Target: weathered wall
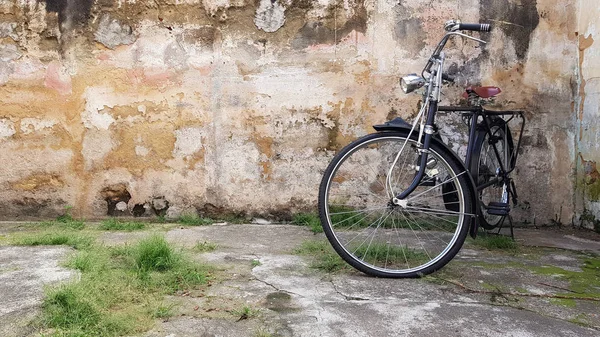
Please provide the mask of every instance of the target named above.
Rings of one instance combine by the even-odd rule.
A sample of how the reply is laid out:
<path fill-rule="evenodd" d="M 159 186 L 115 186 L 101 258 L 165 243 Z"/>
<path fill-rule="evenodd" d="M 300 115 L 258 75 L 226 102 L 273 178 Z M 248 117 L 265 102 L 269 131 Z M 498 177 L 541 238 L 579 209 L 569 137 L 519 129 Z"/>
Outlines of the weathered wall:
<path fill-rule="evenodd" d="M 577 195 L 578 209 L 580 216 L 580 223 L 588 227 L 593 227 L 600 232 L 600 175 L 597 165 L 600 161 L 600 44 L 600 8 L 597 1 L 587 0 L 581 0 L 579 19 L 579 34 L 578 39 L 580 68 L 577 107 L 577 137 L 576 141 L 577 147 Z"/>
<path fill-rule="evenodd" d="M 290 211 L 314 207 L 321 173 L 335 152 L 352 139 L 371 131 L 370 125 L 382 122 L 396 114 L 410 117 L 419 97 L 400 94 L 398 75 L 419 70 L 443 32 L 442 25 L 448 18 L 459 18 L 466 22 L 491 21 L 496 27 L 486 48 L 458 41 L 450 45 L 450 67 L 475 83 L 500 85 L 504 91 L 497 103 L 528 109 L 528 123 L 518 176 L 522 204 L 517 215 L 519 220 L 540 223 L 551 221 L 571 222 L 574 213 L 573 178 L 575 152 L 574 93 L 577 89 L 577 16 L 578 0 L 448 0 L 444 1 L 338 0 L 158 0 L 154 1 L 118 0 L 0 0 L 0 163 L 0 217 L 56 216 L 69 204 L 77 216 L 176 214 L 193 211 L 226 211 L 285 217 Z M 457 87 L 447 92 L 447 99 L 454 102 L 460 91 Z M 455 125 L 447 127 L 453 141 Z"/>

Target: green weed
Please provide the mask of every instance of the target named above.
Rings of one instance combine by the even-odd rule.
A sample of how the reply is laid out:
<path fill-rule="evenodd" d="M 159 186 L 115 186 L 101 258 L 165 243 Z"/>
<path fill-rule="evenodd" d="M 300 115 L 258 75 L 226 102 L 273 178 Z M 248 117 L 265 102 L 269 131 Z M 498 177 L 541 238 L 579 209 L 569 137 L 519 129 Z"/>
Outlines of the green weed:
<path fill-rule="evenodd" d="M 164 306 L 162 299 L 164 295 L 194 289 L 207 283 L 211 269 L 195 263 L 169 245 L 163 237 L 153 236 L 142 240 L 133 246 L 105 247 L 94 245 L 86 246 L 70 258 L 66 265 L 81 272 L 80 281 L 47 289 L 44 301 L 42 322 L 43 328 L 55 330 L 55 336 L 78 336 L 109 337 L 138 334 L 150 328 L 155 318 L 163 318 L 171 316 L 173 306 Z"/>
<path fill-rule="evenodd" d="M 81 271 L 81 276 L 79 282 L 74 282 L 47 289 L 43 305 L 42 323 L 45 328 L 55 329 L 58 336 L 90 336 L 107 337 L 127 335 L 141 331 L 152 324 L 152 317 L 147 312 L 157 305 L 160 298 L 157 294 L 143 288 L 133 273 L 126 268 L 123 264 L 110 258 L 110 248 L 93 246 L 84 251 L 80 251 L 65 264 Z"/>
<path fill-rule="evenodd" d="M 217 244 L 205 241 L 203 242 L 197 242 L 193 248 L 193 251 L 200 253 L 210 252 L 216 250 L 218 246 Z"/>
<path fill-rule="evenodd" d="M 413 249 L 406 246 L 393 246 L 381 243 L 373 243 L 368 245 L 362 245 L 353 251 L 354 255 L 368 262 L 372 263 L 376 262 L 385 263 L 391 265 L 405 265 L 413 267 L 426 263 L 430 260 L 429 256 L 424 252 Z"/>
<path fill-rule="evenodd" d="M 139 242 L 133 251 L 136 269 L 142 272 L 155 271 L 163 271 L 171 269 L 178 263 L 180 256 L 174 253 L 173 249 L 162 236 L 154 235 Z"/>
<path fill-rule="evenodd" d="M 74 284 L 69 284 L 58 287 L 52 290 L 47 293 L 43 303 L 44 315 L 44 323 L 50 327 L 78 332 L 96 329 L 103 317 L 100 309 L 91 297 L 81 287 Z"/>
<path fill-rule="evenodd" d="M 323 231 L 321 224 L 320 219 L 318 215 L 314 213 L 299 213 L 292 216 L 292 223 L 296 225 L 309 227 L 313 233 L 322 233 Z"/>
<path fill-rule="evenodd" d="M 179 217 L 177 221 L 178 223 L 189 226 L 201 226 L 213 224 L 214 222 L 212 219 L 200 217 L 198 215 L 194 214 L 184 214 Z"/>
<path fill-rule="evenodd" d="M 174 315 L 173 310 L 173 305 L 160 305 L 153 311 L 152 316 L 155 318 L 166 318 L 171 317 Z"/>
<path fill-rule="evenodd" d="M 294 252 L 297 254 L 310 257 L 312 261 L 310 265 L 312 268 L 331 273 L 339 271 L 348 268 L 347 264 L 340 258 L 327 241 L 323 240 L 311 240 L 303 242 Z"/>
<path fill-rule="evenodd" d="M 231 312 L 234 316 L 239 317 L 237 321 L 251 318 L 256 317 L 260 314 L 260 311 L 256 309 L 253 309 L 248 306 L 245 306 L 239 310 L 234 310 Z"/>
<path fill-rule="evenodd" d="M 43 232 L 35 233 L 17 234 L 10 239 L 10 243 L 14 245 L 27 246 L 54 245 L 64 245 L 72 247 L 76 249 L 83 249 L 92 245 L 94 238 L 90 236 L 82 234 L 78 232 L 66 231 L 45 231 Z"/>
<path fill-rule="evenodd" d="M 47 221 L 41 222 L 39 223 L 39 227 L 46 228 L 58 228 L 72 230 L 81 230 L 85 228 L 85 222 L 82 220 L 65 220 L 63 221 L 56 220 L 52 221 Z"/>
<path fill-rule="evenodd" d="M 437 216 L 433 217 L 429 216 L 416 216 L 409 212 L 405 212 L 399 209 L 393 211 L 375 212 L 362 209 L 358 209 L 348 206 L 331 205 L 329 209 L 330 220 L 333 227 L 339 229 L 344 228 L 350 230 L 356 230 L 371 227 L 390 229 L 405 229 L 413 231 L 431 231 L 454 232 L 457 227 L 458 217 L 454 216 Z"/>
<path fill-rule="evenodd" d="M 470 240 L 471 243 L 477 246 L 491 250 L 502 250 L 517 251 L 518 247 L 517 243 L 510 237 L 502 235 L 498 235 L 483 233 L 479 233 L 475 240 Z"/>
<path fill-rule="evenodd" d="M 66 206 L 64 214 L 59 216 L 54 220 L 50 221 L 46 221 L 40 222 L 37 226 L 44 228 L 58 228 L 72 230 L 80 230 L 85 228 L 85 221 L 80 219 L 76 219 L 71 215 L 71 211 L 72 207 Z"/>
<path fill-rule="evenodd" d="M 125 221 L 119 220 L 115 218 L 109 218 L 111 219 L 104 220 L 99 227 L 100 230 L 128 231 L 132 231 L 145 229 L 145 224 L 140 222 L 135 222 Z"/>

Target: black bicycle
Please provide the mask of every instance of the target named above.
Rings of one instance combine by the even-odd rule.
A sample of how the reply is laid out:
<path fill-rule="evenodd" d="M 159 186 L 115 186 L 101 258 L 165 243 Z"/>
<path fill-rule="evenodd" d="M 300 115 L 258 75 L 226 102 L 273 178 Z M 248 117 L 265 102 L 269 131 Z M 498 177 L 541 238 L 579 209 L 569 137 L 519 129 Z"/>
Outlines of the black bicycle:
<path fill-rule="evenodd" d="M 470 104 L 456 107 L 439 106 L 442 85 L 454 79 L 443 72 L 445 56 L 443 50 L 450 37 L 459 36 L 483 43 L 480 39 L 465 34 L 460 31 L 490 32 L 489 24 L 466 24 L 451 19 L 445 25 L 446 33 L 435 49 L 420 76 L 413 74 L 403 77 L 401 81 L 402 90 L 407 94 L 423 87 L 422 106 L 412 125 L 399 118 L 374 127 L 377 132 L 358 139 L 343 148 L 333 159 L 325 171 L 319 189 L 319 214 L 325 234 L 335 250 L 347 263 L 367 274 L 380 277 L 420 277 L 440 269 L 452 259 L 461 248 L 468 233 L 475 237 L 480 225 L 486 229 L 500 228 L 508 217 L 512 228 L 510 216 L 510 202 L 517 203 L 517 194 L 511 175 L 515 167 L 525 122 L 523 111 L 492 111 L 484 108 L 482 103 L 501 92 L 497 87 L 469 87 L 464 94 Z M 467 151 L 464 161 L 443 142 L 435 123 L 437 113 L 458 112 L 469 127 Z M 508 123 L 515 119 L 521 123 L 516 146 Z"/>

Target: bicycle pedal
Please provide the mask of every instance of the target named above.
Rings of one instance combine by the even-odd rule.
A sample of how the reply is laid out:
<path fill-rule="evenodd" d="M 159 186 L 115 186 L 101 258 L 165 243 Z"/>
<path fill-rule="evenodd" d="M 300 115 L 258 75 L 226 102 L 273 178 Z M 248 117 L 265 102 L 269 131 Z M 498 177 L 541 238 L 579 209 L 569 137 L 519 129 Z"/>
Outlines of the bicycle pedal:
<path fill-rule="evenodd" d="M 510 211 L 510 207 L 509 203 L 491 202 L 487 205 L 487 213 L 492 215 L 496 215 L 503 216 L 508 215 Z"/>

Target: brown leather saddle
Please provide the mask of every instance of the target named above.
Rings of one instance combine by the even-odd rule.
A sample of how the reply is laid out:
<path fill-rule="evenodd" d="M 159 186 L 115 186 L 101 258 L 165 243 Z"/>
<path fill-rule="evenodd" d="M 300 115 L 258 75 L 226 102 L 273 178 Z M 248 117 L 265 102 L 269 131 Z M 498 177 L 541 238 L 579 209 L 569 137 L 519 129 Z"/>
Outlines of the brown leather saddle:
<path fill-rule="evenodd" d="M 470 86 L 465 89 L 465 91 L 462 96 L 463 98 L 467 98 L 471 95 L 475 95 L 479 97 L 479 98 L 483 98 L 485 99 L 494 97 L 501 93 L 501 89 L 499 87 L 491 86 L 484 86 L 480 87 L 474 86 Z"/>

